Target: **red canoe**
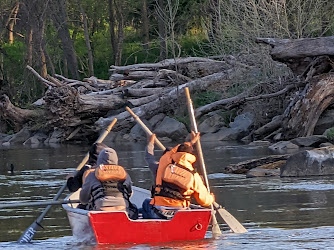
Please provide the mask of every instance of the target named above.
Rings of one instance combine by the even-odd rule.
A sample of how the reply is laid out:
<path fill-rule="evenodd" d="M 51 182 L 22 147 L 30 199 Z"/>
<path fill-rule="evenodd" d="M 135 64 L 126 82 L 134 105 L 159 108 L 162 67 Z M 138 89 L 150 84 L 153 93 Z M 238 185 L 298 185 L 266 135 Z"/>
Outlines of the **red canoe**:
<path fill-rule="evenodd" d="M 89 211 L 76 208 L 77 204 L 62 204 L 67 213 L 72 230 L 74 236 L 83 241 L 95 241 L 99 244 L 139 243 L 180 241 L 204 239 L 211 217 L 211 209 L 198 208 L 187 210 L 178 211 L 172 220 L 152 219 L 141 219 L 133 220 L 129 219 L 126 212 L 106 211 Z M 130 200 L 139 207 L 141 207 L 142 201 L 150 195 L 150 191 L 137 187 L 133 187 L 134 193 Z M 73 200 L 78 200 L 79 192 L 75 192 L 67 198 Z"/>

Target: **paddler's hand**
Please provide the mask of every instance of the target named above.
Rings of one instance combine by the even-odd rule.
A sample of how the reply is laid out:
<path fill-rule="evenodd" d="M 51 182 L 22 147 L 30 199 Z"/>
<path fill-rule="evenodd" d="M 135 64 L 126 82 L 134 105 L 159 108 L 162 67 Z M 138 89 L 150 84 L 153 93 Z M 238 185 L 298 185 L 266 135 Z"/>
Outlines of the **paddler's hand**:
<path fill-rule="evenodd" d="M 200 132 L 196 133 L 193 131 L 191 131 L 191 142 L 193 145 L 199 140 L 200 136 Z"/>
<path fill-rule="evenodd" d="M 152 134 L 151 136 L 148 136 L 148 143 L 154 144 L 156 136 L 156 134 Z"/>

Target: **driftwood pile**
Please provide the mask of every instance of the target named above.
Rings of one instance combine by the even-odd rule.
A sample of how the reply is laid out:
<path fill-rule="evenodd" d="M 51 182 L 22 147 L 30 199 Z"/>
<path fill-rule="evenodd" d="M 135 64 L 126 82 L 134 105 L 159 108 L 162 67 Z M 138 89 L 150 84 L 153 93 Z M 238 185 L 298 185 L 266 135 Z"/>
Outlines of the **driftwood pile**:
<path fill-rule="evenodd" d="M 231 79 L 252 67 L 241 63 L 231 57 L 227 56 L 217 60 L 196 57 L 169 59 L 157 63 L 122 66 L 110 66 L 110 80 L 101 80 L 94 77 L 86 78 L 81 81 L 68 79 L 60 75 L 48 76 L 45 80 L 33 68 L 26 66 L 47 88 L 44 97 L 35 103 L 38 108 L 32 110 L 22 109 L 14 106 L 6 95 L 0 96 L 0 116 L 13 124 L 17 132 L 28 123 L 32 128 L 38 121 L 43 123 L 44 130 L 50 130 L 56 127 L 63 131 L 62 140 L 80 140 L 80 138 L 95 136 L 100 129 L 106 127 L 114 118 L 118 119 L 116 130 L 129 130 L 134 124 L 133 120 L 124 108 L 129 105 L 137 115 L 147 120 L 160 113 L 173 114 L 180 104 L 179 100 L 184 98 L 184 88 L 188 86 L 190 91 L 206 91 L 210 86 L 214 89 L 230 83 Z M 286 81 L 269 82 L 273 87 L 268 91 L 264 91 L 266 83 L 259 83 L 243 93 L 230 98 L 225 98 L 196 109 L 196 115 L 199 120 L 203 120 L 207 114 L 221 110 L 238 109 L 240 114 L 251 103 L 264 103 L 262 107 L 258 106 L 254 113 L 261 111 L 267 115 L 262 121 L 255 124 L 249 134 L 243 139 L 252 140 L 267 139 L 276 141 L 298 137 L 312 135 L 317 122 L 321 114 L 334 102 L 334 75 L 332 71 L 334 63 L 333 36 L 320 38 L 292 40 L 284 39 L 258 38 L 257 42 L 272 46 L 271 55 L 273 59 L 284 63 L 290 67 L 295 76 Z M 275 100 L 281 100 L 281 107 L 270 107 L 266 104 L 271 101 L 276 106 Z"/>
<path fill-rule="evenodd" d="M 125 111 L 125 106 L 129 106 L 135 110 L 138 115 L 144 114 L 148 117 L 160 112 L 167 112 L 178 106 L 172 102 L 178 98 L 180 90 L 187 86 L 191 89 L 204 90 L 211 84 L 216 84 L 227 75 L 227 70 L 232 67 L 228 63 L 204 58 L 191 57 L 187 58 L 171 59 L 152 64 L 140 64 L 125 66 L 111 66 L 111 73 L 110 80 L 102 80 L 95 77 L 86 78 L 81 81 L 66 78 L 60 75 L 49 76 L 44 80 L 32 67 L 26 66 L 47 88 L 44 97 L 33 103 L 40 108 L 31 110 L 15 107 L 5 94 L 0 99 L 0 116 L 14 125 L 17 133 L 26 124 L 33 128 L 36 122 L 41 122 L 45 133 L 51 132 L 55 127 L 63 131 L 62 140 L 79 139 L 92 136 L 104 126 L 106 117 L 116 114 L 124 115 L 123 119 L 119 119 L 116 129 L 130 128 L 134 122 L 121 122 L 130 116 Z"/>

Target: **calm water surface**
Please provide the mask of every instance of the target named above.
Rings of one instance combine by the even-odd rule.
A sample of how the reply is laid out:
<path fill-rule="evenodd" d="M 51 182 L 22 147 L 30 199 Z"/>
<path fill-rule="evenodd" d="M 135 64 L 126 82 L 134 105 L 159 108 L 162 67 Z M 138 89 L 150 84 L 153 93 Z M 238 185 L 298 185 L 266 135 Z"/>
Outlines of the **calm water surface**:
<path fill-rule="evenodd" d="M 219 239 L 213 240 L 209 229 L 204 240 L 188 242 L 175 242 L 144 245 L 88 246 L 71 236 L 71 230 L 65 213 L 60 205 L 52 208 L 42 222 L 44 229 L 39 230 L 31 244 L 17 244 L 16 241 L 26 229 L 43 211 L 43 207 L 23 207 L 0 210 L 0 248 L 13 249 L 159 249 L 307 249 L 334 249 L 334 181 L 332 177 L 296 178 L 247 178 L 243 175 L 227 175 L 222 173 L 221 168 L 229 164 L 273 154 L 266 148 L 225 143 L 227 144 L 203 144 L 203 149 L 212 190 L 216 196 L 216 200 L 221 204 L 248 229 L 249 233 L 240 235 L 231 233 L 221 219 L 217 217 L 224 235 Z M 56 145 L 52 147 L 36 148 L 19 147 L 15 148 L 0 148 L 0 202 L 5 203 L 21 201 L 46 200 L 51 200 L 63 184 L 66 175 L 73 172 L 88 150 L 88 146 L 76 145 Z M 120 164 L 126 167 L 133 180 L 134 185 L 145 188 L 149 188 L 152 182 L 152 176 L 143 158 L 145 144 L 135 144 L 110 145 L 117 150 Z M 14 166 L 14 174 L 8 172 L 11 162 Z M 61 198 L 68 194 L 67 189 Z"/>

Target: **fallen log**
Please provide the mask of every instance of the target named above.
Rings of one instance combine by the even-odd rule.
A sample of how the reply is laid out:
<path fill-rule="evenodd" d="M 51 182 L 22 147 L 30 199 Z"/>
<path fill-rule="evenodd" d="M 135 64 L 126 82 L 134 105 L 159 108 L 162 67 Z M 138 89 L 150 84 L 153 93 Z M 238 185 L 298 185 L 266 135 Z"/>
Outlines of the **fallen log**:
<path fill-rule="evenodd" d="M 159 95 L 150 95 L 152 96 L 141 97 L 143 98 L 132 99 L 128 99 L 128 102 L 133 106 L 140 106 L 155 100 L 158 99 L 159 99 Z"/>
<path fill-rule="evenodd" d="M 325 60 L 317 63 L 324 64 L 323 69 L 324 73 L 328 73 L 328 68 L 331 69 L 328 62 L 325 57 L 329 57 L 332 63 L 334 56 L 334 36 L 330 36 L 328 37 L 307 38 L 297 39 L 284 39 L 262 38 L 257 38 L 256 42 L 270 45 L 272 49 L 270 53 L 273 59 L 284 63 L 288 65 L 297 76 L 303 74 L 315 58 L 323 56 Z"/>
<path fill-rule="evenodd" d="M 88 83 L 79 81 L 75 81 L 75 82 L 68 83 L 68 85 L 72 87 L 77 86 L 83 86 L 87 89 L 91 91 L 93 91 L 98 92 L 99 90 L 97 88 L 93 87 Z"/>
<path fill-rule="evenodd" d="M 282 123 L 282 120 L 283 116 L 281 115 L 277 115 L 279 116 L 275 116 L 270 122 L 259 128 L 254 131 L 253 135 L 254 139 L 258 140 L 266 137 L 266 135 L 270 134 L 281 127 Z"/>
<path fill-rule="evenodd" d="M 129 88 L 123 91 L 125 96 L 134 97 L 143 97 L 152 95 L 160 92 L 161 94 L 161 91 L 166 91 L 166 88 L 149 88 L 135 89 Z"/>
<path fill-rule="evenodd" d="M 31 66 L 27 65 L 26 68 L 34 74 L 42 83 L 48 87 L 56 87 L 57 85 L 52 82 L 45 79 L 38 74 Z"/>
<path fill-rule="evenodd" d="M 272 155 L 264 157 L 258 159 L 254 159 L 241 162 L 236 164 L 232 164 L 223 168 L 223 172 L 225 173 L 244 174 L 251 169 L 267 164 L 284 160 L 287 160 L 290 155 L 291 154 L 286 154 L 282 155 Z"/>
<path fill-rule="evenodd" d="M 264 43 L 270 45 L 272 49 L 270 53 L 274 60 L 282 61 L 281 60 L 285 61 L 294 58 L 298 58 L 313 57 L 325 55 L 329 55 L 334 56 L 334 36 L 330 36 L 328 37 L 307 38 L 295 39 L 285 39 L 263 38 L 257 38 L 256 42 L 260 43 Z"/>
<path fill-rule="evenodd" d="M 49 123 L 62 128 L 77 126 L 83 124 L 82 120 L 86 120 L 88 117 L 92 122 L 99 117 L 105 115 L 110 110 L 118 109 L 126 104 L 126 100 L 124 100 L 118 96 L 110 94 L 111 95 L 80 95 L 76 89 L 67 85 L 57 88 L 53 88 L 47 91 L 44 97 L 46 109 L 49 111 L 48 116 Z"/>
<path fill-rule="evenodd" d="M 257 85 L 248 90 L 247 91 L 233 97 L 220 100 L 217 101 L 203 106 L 196 109 L 195 114 L 196 112 L 196 117 L 199 118 L 208 113 L 219 109 L 230 110 L 239 106 L 245 103 L 246 102 L 254 101 L 262 99 L 269 99 L 275 97 L 277 97 L 283 95 L 288 92 L 296 86 L 293 84 L 288 85 L 282 89 L 278 91 L 273 93 L 265 94 L 254 96 L 248 96 L 252 91 L 254 89 L 258 87 L 258 85 L 263 84 L 261 83 Z"/>
<path fill-rule="evenodd" d="M 167 59 L 157 63 L 153 63 L 149 64 L 149 63 L 138 64 L 123 66 L 114 66 L 114 65 L 110 67 L 110 71 L 116 73 L 122 73 L 126 71 L 134 70 L 138 69 L 142 70 L 147 68 L 154 69 L 167 68 L 176 64 L 185 64 L 193 62 L 218 62 L 215 60 L 198 57 L 188 57 L 186 58 Z"/>
<path fill-rule="evenodd" d="M 179 96 L 183 96 L 184 88 L 188 87 L 190 91 L 197 90 L 203 90 L 207 89 L 209 85 L 215 84 L 227 78 L 229 73 L 223 72 L 217 73 L 193 80 L 189 82 L 176 87 L 172 87 L 170 91 L 160 96 L 155 100 L 149 103 L 134 108 L 133 112 L 141 118 L 148 119 L 161 112 L 167 113 L 172 110 L 177 106 L 176 102 Z M 130 120 L 133 121 L 129 112 L 125 111 L 115 116 L 111 116 L 106 118 L 100 118 L 95 124 L 98 129 L 102 128 L 106 126 L 116 117 L 118 121 L 118 128 L 124 126 L 130 126 L 127 124 Z"/>
<path fill-rule="evenodd" d="M 18 107 L 15 107 L 10 101 L 9 97 L 6 95 L 2 95 L 0 98 L 0 116 L 4 119 L 9 121 L 13 124 L 15 128 L 15 132 L 18 132 L 23 126 L 27 121 L 37 119 L 35 118 L 40 117 L 44 114 L 43 110 L 34 110 L 22 109 Z"/>

